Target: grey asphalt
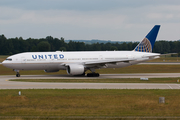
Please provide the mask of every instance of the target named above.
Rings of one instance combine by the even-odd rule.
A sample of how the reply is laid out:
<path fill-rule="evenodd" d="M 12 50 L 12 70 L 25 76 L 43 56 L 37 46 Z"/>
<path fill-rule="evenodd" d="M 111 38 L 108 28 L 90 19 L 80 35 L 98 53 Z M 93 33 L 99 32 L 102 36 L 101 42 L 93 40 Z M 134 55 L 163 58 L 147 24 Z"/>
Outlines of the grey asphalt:
<path fill-rule="evenodd" d="M 36 82 L 23 82 L 7 81 L 10 79 L 16 79 L 18 78 L 14 76 L 16 75 L 2 75 L 4 76 L 0 76 L 0 89 L 180 89 L 180 84 L 166 84 L 146 83 L 54 83 Z M 180 73 L 149 73 L 143 74 L 145 73 L 141 73 L 139 74 L 100 74 L 102 75 L 98 78 L 93 78 L 93 79 L 110 78 L 142 78 L 140 77 L 147 78 L 161 78 L 168 77 L 166 78 L 173 77 L 180 77 Z M 86 79 L 92 79 L 91 77 L 76 77 L 65 75 L 21 75 L 21 77 L 17 79 Z"/>

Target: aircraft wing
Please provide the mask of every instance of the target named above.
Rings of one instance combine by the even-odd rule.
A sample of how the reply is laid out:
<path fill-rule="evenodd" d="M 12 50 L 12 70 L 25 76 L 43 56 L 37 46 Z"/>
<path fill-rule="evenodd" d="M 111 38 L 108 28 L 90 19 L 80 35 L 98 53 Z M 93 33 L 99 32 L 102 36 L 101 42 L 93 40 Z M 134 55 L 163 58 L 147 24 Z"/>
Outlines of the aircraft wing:
<path fill-rule="evenodd" d="M 90 66 L 96 65 L 94 66 L 101 65 L 110 64 L 114 64 L 118 62 L 127 62 L 127 63 L 131 61 L 135 60 L 137 59 L 112 59 L 110 60 L 106 60 L 92 61 L 88 61 L 83 63 L 83 65 L 92 65 Z M 62 63 L 61 65 L 67 66 L 71 64 L 76 64 L 74 63 Z M 78 62 L 77 64 L 79 64 Z"/>
<path fill-rule="evenodd" d="M 84 65 L 96 65 L 101 64 L 99 65 L 106 64 L 114 64 L 118 62 L 129 62 L 137 59 L 112 59 L 110 60 L 104 60 L 94 61 L 90 61 L 84 62 Z"/>

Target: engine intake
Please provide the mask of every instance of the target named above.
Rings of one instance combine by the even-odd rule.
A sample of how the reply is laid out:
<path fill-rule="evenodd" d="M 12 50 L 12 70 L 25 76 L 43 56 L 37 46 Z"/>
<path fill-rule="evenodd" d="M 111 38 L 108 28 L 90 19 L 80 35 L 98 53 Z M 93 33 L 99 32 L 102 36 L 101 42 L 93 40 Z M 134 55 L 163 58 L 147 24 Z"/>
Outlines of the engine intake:
<path fill-rule="evenodd" d="M 85 70 L 83 65 L 71 64 L 72 65 L 68 65 L 67 68 L 67 73 L 71 75 L 82 75 L 83 74 Z"/>

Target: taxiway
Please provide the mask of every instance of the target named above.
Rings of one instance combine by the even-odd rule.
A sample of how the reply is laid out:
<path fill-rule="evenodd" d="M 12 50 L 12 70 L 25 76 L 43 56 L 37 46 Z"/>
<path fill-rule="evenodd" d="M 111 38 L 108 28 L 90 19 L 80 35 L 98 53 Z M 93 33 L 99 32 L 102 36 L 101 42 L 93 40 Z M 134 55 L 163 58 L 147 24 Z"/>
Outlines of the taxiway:
<path fill-rule="evenodd" d="M 9 81 L 9 79 L 91 79 L 93 78 L 91 77 L 76 77 L 65 75 L 23 75 L 20 77 L 18 78 L 14 76 L 16 75 L 4 75 L 0 76 L 0 89 L 180 89 L 180 84 L 166 84 L 146 83 L 55 83 L 35 82 L 21 82 Z M 141 73 L 139 74 L 101 74 L 101 76 L 99 77 L 95 77 L 92 79 L 110 78 L 142 78 L 140 77 L 149 78 L 161 78 L 180 77 L 180 73 Z"/>

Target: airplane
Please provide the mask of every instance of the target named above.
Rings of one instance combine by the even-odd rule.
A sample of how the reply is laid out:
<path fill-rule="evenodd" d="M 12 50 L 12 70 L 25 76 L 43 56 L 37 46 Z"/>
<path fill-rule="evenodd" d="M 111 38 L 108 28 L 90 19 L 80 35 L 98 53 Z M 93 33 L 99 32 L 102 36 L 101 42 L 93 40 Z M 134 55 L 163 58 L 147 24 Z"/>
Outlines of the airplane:
<path fill-rule="evenodd" d="M 46 72 L 57 72 L 60 70 L 66 70 L 69 75 L 76 76 L 85 76 L 86 71 L 88 70 L 92 71 L 86 75 L 88 77 L 99 77 L 99 73 L 94 72 L 96 69 L 109 68 L 119 68 L 128 66 L 140 63 L 146 61 L 154 59 L 159 58 L 160 54 L 158 53 L 152 53 L 153 47 L 157 37 L 160 27 L 160 25 L 155 25 L 142 41 L 136 46 L 134 50 L 130 51 L 92 51 L 70 52 L 65 52 L 61 51 L 51 52 L 26 52 L 17 54 L 7 57 L 7 59 L 2 62 L 3 66 L 13 69 L 16 73 L 16 77 L 20 77 L 20 75 L 19 71 L 22 70 L 43 70 Z"/>

